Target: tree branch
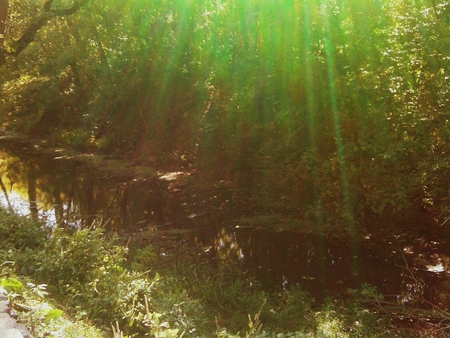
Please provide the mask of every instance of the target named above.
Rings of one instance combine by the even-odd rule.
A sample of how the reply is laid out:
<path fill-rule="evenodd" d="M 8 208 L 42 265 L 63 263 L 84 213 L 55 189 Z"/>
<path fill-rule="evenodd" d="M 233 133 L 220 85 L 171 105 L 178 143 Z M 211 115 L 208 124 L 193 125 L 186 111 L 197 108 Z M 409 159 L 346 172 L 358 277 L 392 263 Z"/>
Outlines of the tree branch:
<path fill-rule="evenodd" d="M 39 30 L 49 22 L 52 19 L 59 16 L 64 16 L 71 15 L 75 13 L 83 6 L 89 1 L 87 0 L 76 0 L 70 8 L 66 9 L 62 9 L 52 10 L 51 7 L 54 1 L 55 0 L 49 0 L 45 2 L 43 8 L 43 12 L 36 18 L 32 19 L 28 27 L 19 39 L 10 44 L 9 49 L 2 48 L 0 44 L 0 66 L 6 62 L 5 56 L 8 55 L 18 56 L 31 42 L 33 42 Z"/>
<path fill-rule="evenodd" d="M 51 6 L 54 1 L 55 0 L 49 0 L 45 2 L 43 8 L 43 9 L 45 12 L 49 12 L 51 10 Z"/>
<path fill-rule="evenodd" d="M 75 1 L 72 7 L 68 9 L 53 10 L 51 11 L 57 15 L 55 16 L 62 16 L 71 15 L 75 13 L 76 12 L 88 2 L 88 0 L 77 0 L 79 1 Z M 54 0 L 50 0 L 52 1 Z"/>

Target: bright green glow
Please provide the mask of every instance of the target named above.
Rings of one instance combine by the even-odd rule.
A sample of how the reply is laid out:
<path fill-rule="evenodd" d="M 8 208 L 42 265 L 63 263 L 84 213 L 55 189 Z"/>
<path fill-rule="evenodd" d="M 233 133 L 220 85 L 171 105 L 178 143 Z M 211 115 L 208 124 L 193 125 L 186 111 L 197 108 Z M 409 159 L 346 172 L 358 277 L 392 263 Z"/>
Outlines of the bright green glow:
<path fill-rule="evenodd" d="M 174 89 L 196 81 L 196 86 L 206 86 L 208 93 L 202 97 L 206 100 L 207 114 L 201 113 L 202 119 L 207 119 L 208 115 L 215 114 L 222 125 L 217 126 L 226 138 L 236 134 L 238 140 L 249 133 L 255 135 L 253 129 L 260 129 L 260 142 L 272 142 L 274 137 L 267 132 L 268 126 L 280 126 L 288 131 L 287 143 L 303 142 L 298 147 L 307 147 L 314 157 L 319 157 L 319 152 L 323 152 L 323 141 L 319 138 L 332 127 L 341 170 L 341 184 L 346 205 L 350 204 L 343 146 L 344 142 L 340 123 L 335 67 L 337 50 L 350 41 L 342 36 L 344 31 L 341 27 L 357 30 L 349 9 L 344 21 L 339 23 L 335 13 L 349 5 L 356 13 L 359 9 L 352 3 L 328 1 L 174 1 L 171 8 L 160 4 L 153 19 L 163 21 L 156 33 L 152 29 L 151 42 L 147 48 L 154 51 L 148 54 L 156 56 L 151 76 L 157 79 L 159 86 L 154 107 L 164 118 Z M 296 140 L 293 136 L 305 127 L 308 137 Z M 144 28 L 139 31 L 147 35 L 149 30 L 147 21 L 143 21 Z M 333 41 L 332 35 L 338 37 L 338 41 Z M 187 79 L 186 84 L 179 82 Z M 329 20 L 334 20 L 332 27 Z M 302 118 L 301 111 L 306 112 Z"/>
<path fill-rule="evenodd" d="M 130 49 L 137 48 L 136 57 L 140 65 L 136 74 L 145 78 L 149 97 L 144 113 L 150 134 L 161 134 L 160 126 L 168 125 L 168 130 L 189 129 L 196 144 L 219 163 L 222 155 L 218 149 L 227 150 L 228 161 L 241 161 L 244 167 L 247 153 L 258 152 L 264 154 L 265 149 L 278 149 L 286 157 L 296 157 L 293 173 L 309 177 L 304 179 L 309 200 L 298 201 L 316 208 L 317 225 L 334 223 L 328 215 L 336 213 L 336 225 L 351 229 L 355 224 L 357 216 L 355 182 L 351 174 L 360 163 L 355 160 L 356 150 L 361 144 L 370 142 L 372 116 L 383 111 L 383 101 L 372 93 L 379 87 L 395 86 L 387 82 L 401 82 L 401 75 L 390 81 L 385 59 L 394 47 L 398 49 L 401 43 L 392 46 L 391 40 L 397 26 L 393 8 L 400 13 L 404 9 L 403 0 L 388 4 L 379 0 L 246 0 L 182 0 L 146 2 L 129 0 L 128 4 L 132 19 L 122 35 L 134 37 L 135 43 L 126 46 Z M 271 178 L 265 174 L 264 188 L 271 187 Z M 193 98 L 194 104 L 183 111 L 184 102 Z M 389 125 L 384 117 L 379 117 L 379 126 Z"/>
<path fill-rule="evenodd" d="M 335 49 L 336 43 L 332 40 L 330 27 L 328 22 L 324 17 L 325 31 L 324 35 L 326 54 L 326 62 L 328 73 L 329 95 L 330 106 L 333 118 L 335 138 L 338 158 L 342 195 L 342 212 L 346 214 L 343 216 L 344 220 L 352 235 L 356 235 L 354 230 L 355 226 L 353 211 L 354 207 L 354 202 L 350 193 L 349 185 L 349 181 L 347 173 L 346 156 L 344 148 L 344 142 L 342 132 L 341 120 L 340 116 L 341 112 L 338 100 L 339 100 L 337 92 L 335 73 L 336 62 Z M 354 262 L 353 270 L 358 271 L 358 261 L 356 258 L 358 254 L 357 241 L 353 241 L 352 246 Z"/>
<path fill-rule="evenodd" d="M 38 38 L 20 57 L 24 69 L 12 71 L 23 77 L 3 75 L 2 105 L 10 123 L 26 131 L 47 122 L 43 115 L 58 129 L 62 124 L 77 141 L 90 137 L 94 146 L 107 149 L 110 135 L 126 141 L 122 149 L 145 147 L 147 142 L 161 141 L 148 153 L 165 152 L 172 156 L 197 158 L 198 154 L 218 168 L 232 163 L 238 172 L 252 169 L 256 155 L 276 154 L 272 162 L 277 178 L 270 177 L 270 169 L 251 177 L 260 181 L 264 176 L 263 189 L 277 189 L 277 180 L 287 175 L 287 191 L 292 194 L 292 204 L 298 203 L 298 215 L 313 219 L 319 225 L 352 228 L 362 209 L 381 213 L 406 204 L 413 189 L 420 191 L 420 184 L 434 173 L 416 174 L 416 168 L 410 168 L 411 179 L 391 188 L 387 183 L 388 169 L 420 159 L 427 168 L 427 160 L 411 154 L 416 150 L 434 163 L 427 153 L 446 154 L 446 129 L 448 106 L 448 1 L 318 0 L 100 0 L 89 2 L 84 9 L 72 16 L 53 20 L 40 30 Z M 9 32 L 11 39 L 18 38 L 26 28 L 25 2 L 14 1 Z M 67 111 L 59 123 L 52 118 L 53 111 Z M 68 140 L 69 136 L 57 135 L 60 140 Z M 34 119 L 24 118 L 31 111 Z"/>
<path fill-rule="evenodd" d="M 326 58 L 328 71 L 329 97 L 333 119 L 336 144 L 337 148 L 337 155 L 339 163 L 342 190 L 344 206 L 344 209 L 347 215 L 349 226 L 353 226 L 353 218 L 351 208 L 351 201 L 349 189 L 349 183 L 347 173 L 345 158 L 343 137 L 341 129 L 340 112 L 336 87 L 336 81 L 334 72 L 335 66 L 335 45 L 331 39 L 331 35 L 330 28 L 327 21 L 324 20 L 325 26 L 325 34 L 324 41 L 325 39 Z"/>

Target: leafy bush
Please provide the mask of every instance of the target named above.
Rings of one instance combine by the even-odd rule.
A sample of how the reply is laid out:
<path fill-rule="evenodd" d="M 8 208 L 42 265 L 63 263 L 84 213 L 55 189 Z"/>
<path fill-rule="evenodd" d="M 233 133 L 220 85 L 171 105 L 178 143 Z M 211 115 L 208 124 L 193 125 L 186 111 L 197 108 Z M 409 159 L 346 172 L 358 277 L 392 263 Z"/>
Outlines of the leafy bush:
<path fill-rule="evenodd" d="M 12 236 L 2 238 L 7 242 L 9 247 L 17 248 L 15 257 L 18 269 L 30 276 L 40 283 L 48 284 L 48 291 L 58 299 L 62 300 L 68 312 L 80 319 L 90 319 L 105 329 L 118 324 L 118 329 L 123 335 L 145 334 L 174 336 L 178 330 L 195 332 L 196 328 L 195 324 L 196 312 L 201 308 L 190 300 L 185 290 L 174 286 L 174 281 L 162 280 L 158 274 L 151 276 L 149 271 L 145 272 L 134 271 L 126 269 L 127 248 L 121 245 L 119 237 L 114 234 L 105 234 L 104 229 L 94 227 L 76 230 L 57 228 L 51 232 L 34 222 L 11 215 L 7 215 L 8 222 L 4 222 L 5 233 L 10 232 L 9 226 L 21 229 L 22 237 Z M 131 267 L 149 270 L 148 264 L 154 260 L 154 255 L 146 256 L 150 249 L 141 249 Z M 41 239 L 40 243 L 18 252 L 32 237 Z M 170 321 L 175 327 L 171 328 Z M 191 312 L 188 316 L 185 311 Z"/>
<path fill-rule="evenodd" d="M 115 235 L 106 235 L 102 228 L 93 228 L 81 229 L 69 234 L 65 229 L 58 228 L 54 230 L 41 251 L 37 252 L 30 260 L 30 255 L 25 255 L 18 259 L 18 265 L 27 266 L 27 270 L 37 281 L 48 283 L 49 291 L 60 299 L 64 299 L 66 306 L 80 317 L 90 318 L 104 327 L 110 327 L 117 319 L 121 329 L 128 334 L 151 332 L 156 329 L 163 330 L 160 322 L 158 310 L 149 309 L 154 290 L 159 286 L 159 275 L 152 278 L 145 274 L 129 271 L 123 267 L 127 251 L 125 247 L 120 245 L 119 238 Z M 165 323 L 164 328 L 168 329 L 169 325 Z"/>
<path fill-rule="evenodd" d="M 2 260 L 12 259 L 16 253 L 22 250 L 36 250 L 42 247 L 46 241 L 47 237 L 50 233 L 49 229 L 45 228 L 43 223 L 34 221 L 24 218 L 20 218 L 15 215 L 11 214 L 0 208 L 0 240 L 2 243 L 2 248 L 0 256 Z"/>
<path fill-rule="evenodd" d="M 0 281 L 0 286 L 7 290 L 15 302 L 22 303 L 32 310 L 22 316 L 39 338 L 50 332 L 56 337 L 77 337 L 77 325 L 81 325 L 79 337 L 98 337 L 102 336 L 91 326 L 83 326 L 83 322 L 93 322 L 104 331 L 112 332 L 116 338 L 137 336 L 172 337 L 180 336 L 193 337 L 215 334 L 220 337 L 262 337 L 365 336 L 380 334 L 385 326 L 375 315 L 356 302 L 329 301 L 323 306 L 317 306 L 311 297 L 299 288 L 273 293 L 263 292 L 257 283 L 250 283 L 240 277 L 238 267 L 223 264 L 218 271 L 212 271 L 210 266 L 198 261 L 198 256 L 183 255 L 184 263 L 169 265 L 165 262 L 159 267 L 168 277 L 164 278 L 152 271 L 158 263 L 154 248 L 133 249 L 134 256 L 130 256 L 127 248 L 122 245 L 115 234 L 107 234 L 99 228 L 73 230 L 55 229 L 51 233 L 40 224 L 4 213 L 0 223 L 6 232 L 10 231 L 5 224 L 20 228 L 25 238 L 3 237 L 6 247 L 15 249 L 16 271 L 24 272 L 33 279 L 15 278 L 9 263 L 4 266 Z M 378 292 L 367 284 L 362 290 L 353 292 L 354 297 L 374 297 Z M 28 241 L 27 235 L 35 233 L 42 242 L 23 250 L 23 243 Z M 47 289 L 63 306 L 56 307 L 47 298 Z M 67 315 L 76 319 L 74 323 L 67 322 Z M 129 270 L 127 266 L 136 267 L 137 271 Z M 1 255 L 7 256 L 7 252 L 0 250 Z"/>

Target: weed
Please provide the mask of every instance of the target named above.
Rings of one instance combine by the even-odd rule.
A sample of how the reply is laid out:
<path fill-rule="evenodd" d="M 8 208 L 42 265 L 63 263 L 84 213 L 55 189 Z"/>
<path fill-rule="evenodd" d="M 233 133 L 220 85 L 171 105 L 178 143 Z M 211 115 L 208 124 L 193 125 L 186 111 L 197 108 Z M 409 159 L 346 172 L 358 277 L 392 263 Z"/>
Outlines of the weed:
<path fill-rule="evenodd" d="M 322 307 L 314 303 L 313 299 L 299 288 L 270 293 L 264 292 L 256 282 L 244 279 L 240 267 L 225 262 L 211 262 L 199 255 L 171 255 L 171 262 L 158 260 L 157 249 L 152 247 L 129 250 L 121 244 L 118 237 L 112 234 L 107 234 L 99 227 L 69 231 L 57 228 L 51 232 L 40 224 L 2 213 L 0 219 L 0 238 L 4 239 L 6 251 L 0 250 L 0 256 L 9 259 L 1 267 L 0 284 L 21 310 L 21 318 L 37 337 L 48 335 L 55 337 L 102 337 L 106 332 L 117 338 L 149 336 L 158 337 L 196 337 L 209 336 L 213 333 L 220 337 L 354 337 L 370 337 L 379 334 L 387 326 L 358 302 L 328 300 Z M 375 296 L 377 291 L 368 285 L 358 292 L 365 297 Z M 8 223 L 19 229 L 23 237 L 14 236 L 6 237 L 1 232 L 12 233 Z M 16 276 L 17 273 L 26 273 L 31 279 Z M 14 252 L 15 264 L 11 263 L 10 251 Z M 47 291 L 53 296 L 57 303 L 48 298 Z M 33 236 L 41 243 L 32 243 Z M 26 248 L 26 243 L 33 244 Z"/>

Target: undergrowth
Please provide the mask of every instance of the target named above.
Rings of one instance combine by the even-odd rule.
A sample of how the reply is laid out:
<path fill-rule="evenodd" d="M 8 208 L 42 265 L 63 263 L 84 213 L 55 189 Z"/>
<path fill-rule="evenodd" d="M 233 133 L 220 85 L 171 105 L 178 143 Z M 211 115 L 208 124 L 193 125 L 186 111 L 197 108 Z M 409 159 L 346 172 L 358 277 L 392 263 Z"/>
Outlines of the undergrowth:
<path fill-rule="evenodd" d="M 183 260 L 161 263 L 158 254 L 152 246 L 127 248 L 118 236 L 93 226 L 89 229 L 71 230 L 59 228 L 51 230 L 40 223 L 0 211 L 0 239 L 3 243 L 0 256 L 5 263 L 2 267 L 0 285 L 9 296 L 20 314 L 20 318 L 36 337 L 212 337 L 366 337 L 389 336 L 389 323 L 357 302 L 328 300 L 322 305 L 316 304 L 310 296 L 298 288 L 269 293 L 263 291 L 256 281 L 249 281 L 241 276 L 238 269 L 224 262 L 214 270 L 198 255 L 184 255 Z"/>

